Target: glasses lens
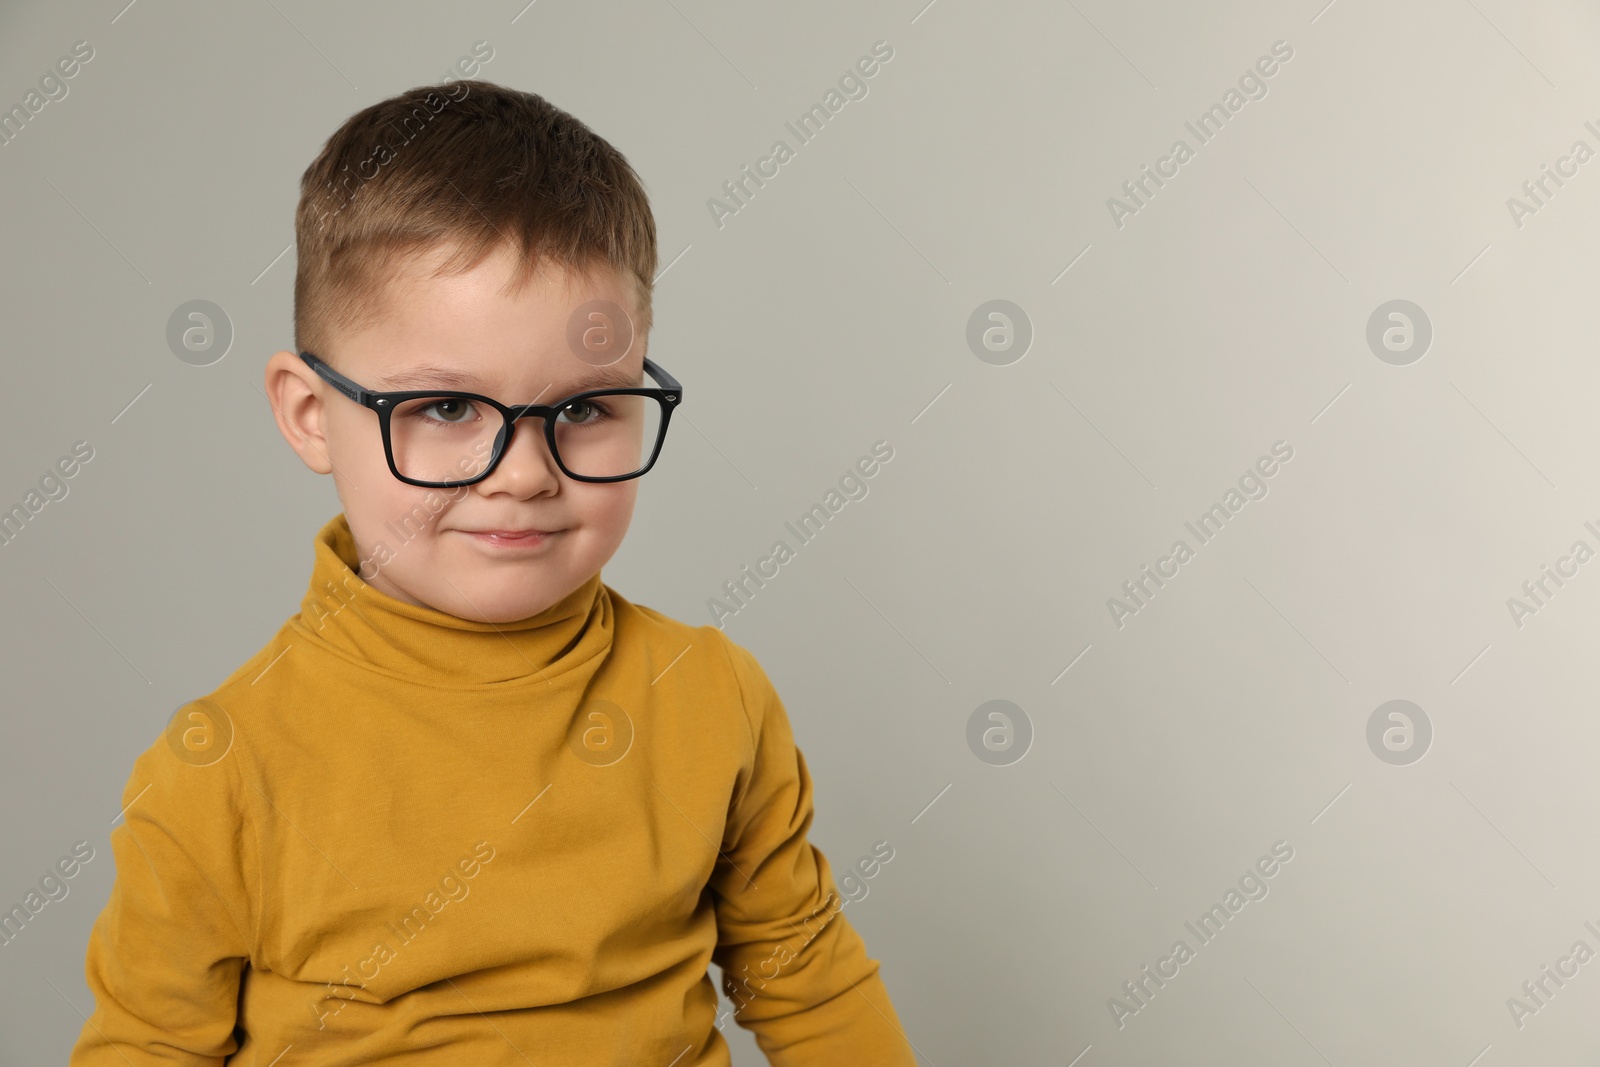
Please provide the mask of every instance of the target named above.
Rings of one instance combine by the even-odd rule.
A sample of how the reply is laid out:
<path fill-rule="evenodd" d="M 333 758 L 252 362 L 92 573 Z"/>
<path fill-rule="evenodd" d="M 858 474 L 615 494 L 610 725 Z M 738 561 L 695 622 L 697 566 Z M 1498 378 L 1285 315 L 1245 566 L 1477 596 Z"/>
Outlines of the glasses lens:
<path fill-rule="evenodd" d="M 486 468 L 492 455 L 494 442 L 504 423 L 501 413 L 488 405 L 459 397 L 436 396 L 410 399 L 395 405 L 390 418 L 390 444 L 396 468 L 405 477 L 431 482 L 444 482 L 474 477 Z"/>
<path fill-rule="evenodd" d="M 555 421 L 556 450 L 563 465 L 574 474 L 584 477 L 616 477 L 635 473 L 647 465 L 657 445 L 662 423 L 662 405 L 656 398 L 637 394 L 606 393 L 586 396 L 563 404 Z"/>

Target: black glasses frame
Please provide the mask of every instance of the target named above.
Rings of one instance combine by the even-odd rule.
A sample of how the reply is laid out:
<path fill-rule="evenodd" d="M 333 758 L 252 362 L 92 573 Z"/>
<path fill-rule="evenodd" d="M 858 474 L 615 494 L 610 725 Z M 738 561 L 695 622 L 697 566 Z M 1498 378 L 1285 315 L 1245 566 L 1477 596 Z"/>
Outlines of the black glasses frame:
<path fill-rule="evenodd" d="M 450 488 L 471 485 L 490 477 L 508 448 L 517 419 L 536 417 L 543 419 L 547 445 L 560 470 L 573 480 L 602 483 L 629 480 L 646 474 L 653 466 L 661 450 L 673 410 L 683 400 L 681 383 L 647 357 L 642 367 L 661 387 L 612 387 L 587 390 L 568 397 L 553 405 L 528 404 L 512 408 L 481 394 L 443 389 L 382 392 L 371 391 L 346 377 L 308 351 L 300 351 L 299 355 L 322 379 L 351 400 L 377 412 L 388 466 L 396 478 L 405 483 L 428 488 Z M 391 441 L 390 418 L 395 406 L 403 401 L 428 397 L 460 398 L 481 402 L 501 412 L 504 424 L 496 435 L 494 451 L 483 471 L 472 477 L 443 481 L 426 481 L 405 476 L 396 468 Z M 631 474 L 612 476 L 582 476 L 571 471 L 562 462 L 555 438 L 555 420 L 564 406 L 590 397 L 607 394 L 630 394 L 653 398 L 660 405 L 661 417 L 656 440 L 645 465 Z"/>

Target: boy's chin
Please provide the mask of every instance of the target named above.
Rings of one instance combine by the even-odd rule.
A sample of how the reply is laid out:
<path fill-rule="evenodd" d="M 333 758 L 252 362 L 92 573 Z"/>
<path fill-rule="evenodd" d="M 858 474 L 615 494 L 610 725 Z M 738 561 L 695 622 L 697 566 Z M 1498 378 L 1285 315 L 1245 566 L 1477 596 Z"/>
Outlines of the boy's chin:
<path fill-rule="evenodd" d="M 496 624 L 515 622 L 540 613 L 566 596 L 576 587 L 556 582 L 560 587 L 552 587 L 550 579 L 521 582 L 508 581 L 504 571 L 476 574 L 459 573 L 448 575 L 448 581 L 438 582 L 439 588 L 422 591 L 415 599 L 437 610 L 469 620 Z"/>

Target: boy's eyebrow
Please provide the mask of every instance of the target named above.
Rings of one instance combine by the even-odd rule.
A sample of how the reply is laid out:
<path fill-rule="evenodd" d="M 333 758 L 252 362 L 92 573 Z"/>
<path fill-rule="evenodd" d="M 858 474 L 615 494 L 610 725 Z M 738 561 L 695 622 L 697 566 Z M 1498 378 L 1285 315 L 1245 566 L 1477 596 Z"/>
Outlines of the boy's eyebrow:
<path fill-rule="evenodd" d="M 486 385 L 481 378 L 470 372 L 435 366 L 422 366 L 396 372 L 379 380 L 378 385 L 381 391 L 434 387 L 483 393 L 487 393 Z M 565 396 L 588 389 L 614 387 L 624 388 L 637 387 L 640 383 L 634 376 L 618 367 L 594 368 L 594 370 L 557 391 L 547 387 L 542 394 Z"/>

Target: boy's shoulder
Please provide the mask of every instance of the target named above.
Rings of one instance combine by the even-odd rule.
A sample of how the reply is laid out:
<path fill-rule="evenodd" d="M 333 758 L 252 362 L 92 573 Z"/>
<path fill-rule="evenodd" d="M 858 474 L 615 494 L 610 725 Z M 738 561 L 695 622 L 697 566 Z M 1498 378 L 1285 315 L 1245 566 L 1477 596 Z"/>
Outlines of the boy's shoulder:
<path fill-rule="evenodd" d="M 626 629 L 630 631 L 625 639 L 643 639 L 678 643 L 676 647 L 683 648 L 699 646 L 716 650 L 718 655 L 725 658 L 727 667 L 742 675 L 753 666 L 759 670 L 759 665 L 751 652 L 731 638 L 719 627 L 708 623 L 694 624 L 683 621 L 654 608 L 627 598 L 610 585 L 605 585 L 614 607 L 618 636 Z"/>
<path fill-rule="evenodd" d="M 677 663 L 698 652 L 703 659 L 696 682 L 716 678 L 715 683 L 698 687 L 695 696 L 698 703 L 724 695 L 730 705 L 736 703 L 748 734 L 749 752 L 753 758 L 762 737 L 769 734 L 776 719 L 780 736 L 789 734 L 788 714 L 775 688 L 756 656 L 715 624 L 690 624 L 645 605 L 626 600 L 608 586 L 615 607 L 616 635 L 643 634 L 666 668 L 652 667 L 662 678 Z M 740 787 L 740 794 L 748 782 L 747 778 Z"/>
<path fill-rule="evenodd" d="M 268 682 L 295 644 L 291 618 L 285 621 L 266 643 L 207 693 L 185 700 L 175 708 L 163 736 L 149 747 L 169 747 L 182 763 L 203 766 L 220 759 L 231 749 L 236 723 L 253 718 L 253 708 L 272 701 L 275 687 Z"/>

